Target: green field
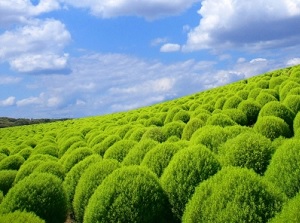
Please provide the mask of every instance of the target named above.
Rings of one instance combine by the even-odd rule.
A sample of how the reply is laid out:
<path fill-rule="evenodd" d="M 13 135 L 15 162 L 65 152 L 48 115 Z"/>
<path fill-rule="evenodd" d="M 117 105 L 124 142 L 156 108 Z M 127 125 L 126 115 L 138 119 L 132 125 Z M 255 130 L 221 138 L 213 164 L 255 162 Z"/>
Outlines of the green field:
<path fill-rule="evenodd" d="M 41 124 L 14 127 L 0 129 L 0 223 L 19 222 L 29 223 L 42 222 L 52 223 L 75 222 L 91 223 L 118 222 L 154 223 L 173 222 L 195 223 L 202 222 L 220 223 L 249 222 L 300 222 L 300 111 L 300 65 L 267 73 L 234 83 L 174 100 L 135 110 L 107 115 Z"/>

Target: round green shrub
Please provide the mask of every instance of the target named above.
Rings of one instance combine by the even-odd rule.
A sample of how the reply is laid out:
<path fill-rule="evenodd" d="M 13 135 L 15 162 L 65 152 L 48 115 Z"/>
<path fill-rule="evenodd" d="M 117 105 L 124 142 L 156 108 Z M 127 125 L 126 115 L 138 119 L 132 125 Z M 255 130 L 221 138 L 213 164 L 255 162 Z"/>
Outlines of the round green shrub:
<path fill-rule="evenodd" d="M 164 123 L 163 122 L 160 118 L 156 117 L 151 117 L 153 118 L 148 119 L 145 124 L 145 126 L 149 127 L 150 126 L 156 126 L 160 127 L 163 126 Z"/>
<path fill-rule="evenodd" d="M 16 154 L 23 156 L 22 157 L 25 159 L 23 160 L 27 160 L 31 155 L 34 150 L 35 149 L 30 148 L 32 147 L 28 147 L 21 150 L 21 151 Z"/>
<path fill-rule="evenodd" d="M 300 140 L 296 139 L 291 139 L 286 141 L 278 148 L 274 154 L 266 172 L 265 176 L 268 180 L 272 182 L 284 192 L 285 192 L 287 196 L 291 198 L 297 194 L 300 190 L 300 152 L 299 154 L 300 146 Z"/>
<path fill-rule="evenodd" d="M 130 140 L 134 140 L 138 142 L 141 140 L 144 134 L 147 130 L 146 128 L 139 127 L 135 129 L 132 133 L 128 139 Z"/>
<path fill-rule="evenodd" d="M 59 162 L 55 161 L 45 161 L 47 162 L 42 162 L 31 172 L 34 173 L 50 173 L 56 176 L 62 180 L 64 180 L 65 174 L 64 167 Z"/>
<path fill-rule="evenodd" d="M 8 148 L 4 147 L 0 148 L 0 153 L 5 154 L 7 156 L 11 155 L 10 154 L 10 150 Z"/>
<path fill-rule="evenodd" d="M 248 123 L 249 126 L 253 125 L 257 120 L 258 115 L 261 109 L 261 105 L 259 103 L 252 99 L 253 100 L 250 99 L 242 101 L 239 105 L 238 108 L 239 109 L 245 113 L 247 117 Z"/>
<path fill-rule="evenodd" d="M 142 166 L 146 166 L 147 167 L 152 171 L 159 177 L 160 177 L 164 170 L 168 165 L 173 156 L 178 152 L 180 148 L 175 144 L 166 142 L 161 144 L 160 144 L 155 147 L 148 152 L 145 156 L 141 164 Z"/>
<path fill-rule="evenodd" d="M 0 162 L 8 156 L 2 153 L 0 153 Z"/>
<path fill-rule="evenodd" d="M 17 155 L 11 155 L 7 157 L 0 161 L 0 170 L 10 169 L 13 170 L 18 170 L 24 162 L 25 160 L 21 155 L 15 154 Z"/>
<path fill-rule="evenodd" d="M 289 80 L 288 80 L 284 82 L 280 85 L 280 89 L 279 93 L 280 97 L 280 101 L 284 101 L 284 100 L 291 90 L 291 89 L 295 88 L 300 87 L 300 85 L 296 82 Z"/>
<path fill-rule="evenodd" d="M 268 138 L 272 140 L 281 136 L 283 136 L 287 138 L 292 137 L 292 133 L 290 129 L 288 124 L 282 119 L 278 117 L 272 116 L 263 116 L 258 119 L 254 126 L 254 129 L 259 133 Z"/>
<path fill-rule="evenodd" d="M 94 152 L 97 153 L 102 156 L 105 154 L 106 150 L 117 142 L 121 140 L 122 139 L 118 136 L 116 135 L 111 135 L 106 138 L 99 144 L 93 147 Z"/>
<path fill-rule="evenodd" d="M 46 222 L 35 214 L 31 212 L 26 212 L 16 211 L 14 212 L 2 215 L 0 215 L 0 223 L 37 223 L 46 223 Z"/>
<path fill-rule="evenodd" d="M 58 149 L 59 149 L 58 153 L 58 157 L 62 157 L 66 151 L 70 148 L 71 145 L 75 143 L 83 140 L 84 139 L 80 136 L 75 136 L 68 138 L 68 139 L 60 144 L 59 142 L 58 145 Z"/>
<path fill-rule="evenodd" d="M 240 90 L 236 93 L 236 97 L 237 96 L 243 99 L 244 100 L 246 100 L 248 98 L 249 92 L 248 90 Z"/>
<path fill-rule="evenodd" d="M 145 139 L 150 139 L 154 140 L 158 142 L 164 142 L 166 140 L 166 136 L 165 136 L 163 131 L 161 127 L 151 127 L 143 134 L 142 139 L 142 140 Z"/>
<path fill-rule="evenodd" d="M 192 144 L 195 145 L 201 144 L 205 146 L 215 153 L 219 152 L 218 151 L 219 146 L 227 141 L 228 136 L 225 130 L 221 126 L 217 126 L 207 125 L 202 128 L 198 129 L 193 135 L 191 139 Z"/>
<path fill-rule="evenodd" d="M 222 109 L 226 101 L 226 98 L 225 97 L 221 97 L 219 98 L 218 98 L 215 104 L 214 108 L 217 109 Z"/>
<path fill-rule="evenodd" d="M 162 129 L 163 133 L 166 138 L 167 139 L 172 136 L 178 136 L 176 137 L 181 138 L 183 130 L 185 127 L 185 123 L 184 123 L 181 121 L 173 121 L 175 122 L 171 122 L 162 127 Z"/>
<path fill-rule="evenodd" d="M 269 116 L 273 116 L 278 117 L 284 120 L 291 128 L 292 130 L 293 125 L 293 121 L 295 117 L 295 114 L 287 107 L 283 104 L 277 101 L 267 103 L 265 106 L 263 106 L 259 114 L 259 117 Z"/>
<path fill-rule="evenodd" d="M 148 169 L 137 166 L 132 166 L 128 167 L 124 167 L 116 170 L 105 179 L 92 196 L 88 204 L 84 217 L 84 223 L 107 222 L 139 222 L 148 223 L 173 222 L 170 211 L 170 206 L 166 195 L 162 189 L 156 176 L 150 171 Z"/>
<path fill-rule="evenodd" d="M 65 192 L 63 189 L 61 180 L 55 176 L 51 174 L 47 173 L 40 173 L 36 174 L 33 174 L 21 181 L 12 188 L 5 197 L 0 206 L 0 213 L 5 214 L 18 210 L 23 211 L 34 212 L 38 216 L 46 221 L 46 222 L 53 223 L 65 222 L 67 214 L 67 205 Z"/>
<path fill-rule="evenodd" d="M 265 80 L 260 80 L 262 81 L 258 81 L 256 85 L 258 88 L 267 89 L 269 88 L 269 81 Z"/>
<path fill-rule="evenodd" d="M 211 176 L 215 174 L 221 167 L 219 163 L 211 151 L 202 145 L 194 146 L 182 150 L 175 154 L 173 158 L 163 173 L 161 177 L 161 184 L 164 190 L 167 192 L 174 216 L 179 220 L 180 220 L 183 214 L 186 205 L 188 201 L 192 196 L 194 192 L 196 186 L 201 182 L 207 179 Z"/>
<path fill-rule="evenodd" d="M 93 151 L 91 149 L 87 148 L 80 148 L 73 151 L 69 154 L 64 153 L 66 154 L 61 158 L 61 162 L 63 166 L 66 173 L 70 171 L 73 166 L 85 158 L 92 155 L 93 153 Z"/>
<path fill-rule="evenodd" d="M 223 109 L 228 109 L 237 108 L 239 104 L 243 101 L 243 99 L 237 96 L 233 96 L 229 98 L 228 98 L 224 104 L 223 107 Z"/>
<path fill-rule="evenodd" d="M 188 111 L 182 110 L 178 112 L 177 112 L 173 119 L 173 123 L 175 121 L 181 121 L 185 123 L 187 123 L 190 119 L 190 115 Z"/>
<path fill-rule="evenodd" d="M 237 123 L 231 119 L 228 115 L 220 113 L 216 113 L 218 114 L 213 114 L 213 115 L 209 117 L 206 124 L 209 125 L 221 126 L 221 127 L 237 125 Z"/>
<path fill-rule="evenodd" d="M 91 147 L 91 148 L 95 146 L 96 145 L 100 144 L 104 139 L 108 137 L 108 134 L 106 133 L 100 132 L 102 133 L 99 133 L 94 136 L 95 135 L 91 136 L 90 135 L 90 139 L 89 137 L 87 141 L 89 147 Z"/>
<path fill-rule="evenodd" d="M 13 185 L 13 183 L 17 174 L 17 170 L 1 170 L 0 173 L 0 191 L 2 191 L 5 196 L 9 190 Z"/>
<path fill-rule="evenodd" d="M 56 157 L 58 157 L 58 148 L 54 145 L 47 145 L 49 146 L 44 146 L 42 147 L 38 146 L 33 150 L 32 154 L 46 154 Z"/>
<path fill-rule="evenodd" d="M 300 95 L 288 95 L 283 102 L 283 106 L 284 105 L 288 108 L 295 114 L 297 114 L 300 110 Z"/>
<path fill-rule="evenodd" d="M 196 131 L 200 128 L 204 126 L 205 124 L 201 119 L 197 118 L 191 118 L 183 130 L 182 135 L 182 139 L 185 140 L 190 140 L 190 139 L 195 131 Z"/>
<path fill-rule="evenodd" d="M 249 169 L 253 169 L 257 173 L 263 175 L 268 165 L 270 160 L 273 153 L 272 145 L 270 140 L 260 134 L 253 132 L 247 132 L 243 133 L 232 139 L 230 139 L 219 148 L 219 155 L 222 166 L 232 166 L 245 167 Z"/>
<path fill-rule="evenodd" d="M 262 90 L 261 88 L 254 88 L 249 92 L 248 99 L 254 99 L 255 100 Z"/>
<path fill-rule="evenodd" d="M 126 166 L 131 165 L 140 165 L 140 164 L 144 158 L 144 157 L 148 151 L 149 151 L 153 148 L 158 144 L 158 142 L 151 139 L 145 139 L 141 141 L 131 149 L 124 159 L 122 163 L 122 164 Z"/>
<path fill-rule="evenodd" d="M 83 173 L 91 164 L 102 161 L 102 157 L 97 154 L 96 154 L 89 156 L 84 159 L 78 163 L 67 173 L 63 182 L 63 186 L 66 192 L 68 204 L 69 208 L 71 209 L 76 187 L 80 178 Z"/>
<path fill-rule="evenodd" d="M 259 92 L 261 93 L 257 96 L 256 101 L 262 106 L 263 106 L 268 103 L 274 101 L 278 101 L 273 95 L 263 92 Z"/>
<path fill-rule="evenodd" d="M 197 188 L 192 198 L 187 205 L 181 222 L 186 223 L 206 222 L 217 223 L 229 222 L 233 223 L 246 222 L 266 222 L 273 217 L 280 211 L 283 204 L 286 200 L 286 197 L 274 186 L 252 171 L 247 169 L 232 167 L 224 168 L 212 177 L 200 184 Z"/>
<path fill-rule="evenodd" d="M 100 162 L 91 165 L 85 170 L 80 179 L 76 188 L 73 203 L 73 207 L 77 222 L 83 222 L 83 218 L 85 210 L 85 208 L 88 204 L 88 202 L 90 198 L 93 194 L 97 188 L 102 182 L 105 178 L 115 170 L 120 167 L 120 165 L 118 161 L 109 159 L 105 159 Z"/>
<path fill-rule="evenodd" d="M 294 198 L 287 201 L 284 205 L 281 212 L 276 215 L 270 222 L 271 223 L 280 223 L 285 222 L 292 223 L 296 223 L 300 222 L 300 194 L 297 194 Z"/>
<path fill-rule="evenodd" d="M 182 110 L 180 107 L 173 107 L 172 109 L 167 112 L 167 114 L 166 118 L 164 122 L 164 124 L 166 124 L 173 121 L 174 117 L 177 113 L 178 112 Z"/>
<path fill-rule="evenodd" d="M 221 111 L 221 113 L 226 115 L 230 117 L 233 121 L 240 125 L 247 125 L 248 123 L 247 117 L 245 113 L 239 109 L 225 109 Z"/>
<path fill-rule="evenodd" d="M 274 89 L 280 86 L 281 84 L 282 83 L 289 78 L 285 76 L 278 76 L 276 77 L 272 77 L 269 82 L 269 87 L 270 89 Z"/>
<path fill-rule="evenodd" d="M 293 122 L 293 129 L 296 136 L 298 137 L 297 132 L 299 131 L 297 131 L 300 127 L 300 112 L 298 112 Z"/>
<path fill-rule="evenodd" d="M 122 140 L 117 142 L 112 146 L 105 152 L 104 157 L 106 159 L 114 159 L 120 162 L 122 162 L 131 149 L 133 149 L 137 142 L 132 140 Z"/>

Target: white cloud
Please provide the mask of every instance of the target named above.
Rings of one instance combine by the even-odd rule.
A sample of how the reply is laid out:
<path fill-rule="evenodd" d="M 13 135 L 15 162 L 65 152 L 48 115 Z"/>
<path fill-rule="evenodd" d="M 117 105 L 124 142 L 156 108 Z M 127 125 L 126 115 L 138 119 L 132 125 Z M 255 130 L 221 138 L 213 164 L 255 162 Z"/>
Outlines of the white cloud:
<path fill-rule="evenodd" d="M 1 76 L 0 81 L 0 85 L 6 85 L 19 83 L 22 79 L 21 78 L 6 76 Z"/>
<path fill-rule="evenodd" d="M 34 20 L 30 22 L 32 23 L 12 31 L 7 31 L 0 35 L 0 62 L 8 62 L 14 70 L 21 72 L 48 72 L 50 69 L 56 71 L 66 69 L 68 56 L 63 52 L 64 48 L 71 40 L 71 35 L 66 29 L 64 24 L 59 21 L 50 19 L 44 21 L 40 20 Z"/>
<path fill-rule="evenodd" d="M 15 103 L 15 97 L 11 96 L 9 97 L 8 98 L 4 100 L 0 100 L 0 107 L 4 107 L 13 106 Z"/>
<path fill-rule="evenodd" d="M 29 0 L 13 0 L 15 1 L 7 0 L 1 0 L 0 3 L 0 26 L 3 25 L 9 25 L 15 23 L 27 23 L 31 18 L 39 15 L 44 13 L 59 9 L 60 8 L 60 4 L 55 0 L 40 0 L 38 5 L 33 5 L 31 1 Z"/>
<path fill-rule="evenodd" d="M 300 64 L 300 58 L 293 58 L 289 60 L 288 60 L 286 64 L 288 66 L 294 66 Z"/>
<path fill-rule="evenodd" d="M 168 40 L 169 39 L 165 37 L 163 38 L 157 38 L 151 41 L 151 46 L 156 46 L 166 43 Z"/>
<path fill-rule="evenodd" d="M 195 2 L 199 2 L 201 0 L 176 0 L 172 1 L 166 0 L 145 0 L 137 2 L 136 0 L 91 0 L 87 1 L 77 0 L 60 0 L 74 7 L 85 8 L 89 9 L 92 14 L 96 16 L 104 18 L 108 18 L 122 16 L 136 16 L 143 17 L 147 19 L 154 19 L 166 16 L 172 15 L 176 15 L 183 12 L 192 6 Z"/>
<path fill-rule="evenodd" d="M 160 49 L 160 52 L 168 53 L 169 52 L 176 52 L 180 51 L 181 47 L 179 44 L 167 43 L 168 44 L 164 44 Z"/>
<path fill-rule="evenodd" d="M 182 49 L 188 51 L 192 51 L 206 49 L 221 49 L 238 46 L 258 49 L 279 46 L 287 46 L 297 44 L 300 34 L 300 30 L 294 27 L 299 27 L 300 17 L 300 0 L 257 0 L 249 1 L 243 0 L 239 1 L 233 0 L 203 0 L 201 9 L 198 11 L 201 16 L 200 24 L 189 33 L 187 42 Z"/>

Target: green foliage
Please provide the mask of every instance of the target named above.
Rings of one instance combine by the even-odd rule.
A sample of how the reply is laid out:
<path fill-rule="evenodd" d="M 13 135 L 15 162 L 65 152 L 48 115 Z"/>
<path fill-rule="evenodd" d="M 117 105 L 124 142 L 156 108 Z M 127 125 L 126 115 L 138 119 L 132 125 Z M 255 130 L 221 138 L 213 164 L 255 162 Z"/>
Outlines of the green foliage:
<path fill-rule="evenodd" d="M 88 205 L 88 201 L 95 191 L 105 178 L 115 170 L 120 167 L 120 163 L 115 160 L 105 159 L 102 161 L 98 162 L 91 165 L 85 170 L 80 179 L 76 188 L 75 193 L 73 204 L 74 214 L 75 212 L 76 220 L 79 222 L 83 222 L 83 218 L 86 206 Z"/>
<path fill-rule="evenodd" d="M 102 156 L 105 154 L 106 150 L 117 142 L 121 140 L 121 138 L 119 136 L 115 135 L 111 135 L 106 138 L 99 144 L 98 145 L 93 147 L 94 152 L 97 153 Z"/>
<path fill-rule="evenodd" d="M 181 111 L 181 108 L 179 107 L 173 107 L 172 109 L 168 111 L 166 118 L 164 122 L 164 124 L 165 124 L 169 123 L 173 121 L 174 117 L 177 113 L 177 112 Z"/>
<path fill-rule="evenodd" d="M 272 116 L 263 116 L 258 119 L 254 126 L 254 129 L 259 133 L 268 138 L 272 140 L 281 136 L 288 137 L 286 138 L 292 137 L 292 133 L 290 129 L 288 124 L 282 119 L 278 117 Z"/>
<path fill-rule="evenodd" d="M 163 135 L 168 139 L 169 137 L 176 136 L 180 139 L 182 135 L 182 133 L 185 127 L 185 123 L 181 121 L 174 121 L 167 124 L 163 127 L 162 126 Z"/>
<path fill-rule="evenodd" d="M 61 145 L 59 145 L 58 157 L 62 157 L 64 154 L 72 145 L 73 144 L 82 140 L 82 137 L 80 136 L 76 136 L 76 135 L 74 136 L 69 138 L 62 142 Z"/>
<path fill-rule="evenodd" d="M 257 133 L 253 132 L 247 132 L 238 135 L 236 138 L 230 139 L 219 148 L 219 157 L 221 162 L 223 166 L 232 166 L 245 167 L 253 170 L 259 174 L 263 175 L 268 165 L 270 160 L 273 153 L 273 150 L 271 142 L 269 139 Z"/>
<path fill-rule="evenodd" d="M 96 154 L 92 155 L 87 157 L 83 160 L 78 163 L 67 173 L 63 182 L 63 186 L 65 190 L 67 195 L 67 199 L 69 208 L 71 208 L 75 193 L 76 187 L 80 178 L 83 173 L 89 166 L 90 165 L 94 163 L 99 162 L 102 160 L 102 157 Z"/>
<path fill-rule="evenodd" d="M 252 99 L 253 100 L 250 99 L 243 101 L 239 104 L 238 109 L 239 109 L 245 113 L 247 117 L 248 123 L 247 123 L 249 126 L 254 124 L 257 120 L 258 115 L 261 109 L 261 105 L 259 103 Z"/>
<path fill-rule="evenodd" d="M 244 126 L 242 125 L 247 125 L 248 123 L 247 117 L 245 113 L 239 109 L 225 109 L 220 112 L 228 116 L 235 122 L 238 124 Z"/>
<path fill-rule="evenodd" d="M 205 124 L 201 119 L 197 118 L 193 118 L 188 121 L 190 122 L 188 122 L 183 130 L 182 135 L 182 139 L 185 140 L 190 140 L 190 139 L 195 131 L 196 131 L 200 128 L 204 126 Z"/>
<path fill-rule="evenodd" d="M 194 192 L 196 186 L 201 182 L 207 179 L 211 176 L 215 174 L 221 167 L 219 163 L 210 150 L 200 144 L 199 146 L 195 146 L 189 147 L 180 151 L 176 154 L 174 156 L 161 177 L 161 184 L 163 188 L 168 194 L 169 200 L 172 206 L 172 210 L 177 219 L 180 220 L 184 211 L 186 205 L 188 201 L 192 196 Z"/>
<path fill-rule="evenodd" d="M 139 165 L 142 161 L 147 153 L 149 151 L 153 148 L 158 144 L 158 142 L 151 139 L 145 139 L 141 141 L 131 149 L 127 155 L 124 159 L 122 163 L 122 164 L 126 166 L 131 165 Z"/>
<path fill-rule="evenodd" d="M 222 109 L 226 101 L 226 98 L 225 97 L 221 97 L 219 98 L 218 98 L 215 104 L 214 108 L 217 109 Z"/>
<path fill-rule="evenodd" d="M 278 117 L 284 120 L 291 128 L 292 130 L 293 123 L 294 117 L 295 119 L 295 114 L 288 108 L 283 104 L 277 101 L 267 103 L 265 106 L 263 106 L 259 114 L 259 117 L 269 116 L 273 116 Z"/>
<path fill-rule="evenodd" d="M 137 143 L 136 141 L 130 140 L 122 140 L 117 142 L 112 146 L 105 152 L 104 157 L 106 159 L 115 159 L 120 162 L 124 161 L 123 160 L 129 152 Z"/>
<path fill-rule="evenodd" d="M 297 194 L 300 190 L 300 152 L 299 154 L 300 146 L 300 140 L 296 139 L 291 139 L 286 141 L 278 148 L 274 154 L 269 166 L 265 174 L 265 176 L 268 180 L 272 182 L 284 192 L 285 192 L 287 196 L 291 198 Z"/>
<path fill-rule="evenodd" d="M 239 104 L 243 101 L 243 99 L 237 96 L 233 96 L 229 98 L 228 98 L 224 104 L 223 107 L 223 109 L 228 109 L 237 108 Z"/>
<path fill-rule="evenodd" d="M 273 217 L 276 213 L 280 211 L 282 206 L 286 199 L 286 197 L 273 186 L 251 170 L 234 167 L 224 168 L 212 177 L 198 186 L 192 198 L 187 205 L 182 222 L 187 223 L 205 222 L 218 223 L 229 222 L 233 223 L 246 222 L 266 222 Z"/>
<path fill-rule="evenodd" d="M 261 88 L 253 88 L 250 92 L 248 96 L 248 99 L 254 99 L 255 100 L 262 90 Z"/>
<path fill-rule="evenodd" d="M 246 100 L 248 98 L 249 92 L 248 90 L 241 90 L 237 92 L 236 95 L 244 100 Z"/>
<path fill-rule="evenodd" d="M 51 145 L 51 144 L 49 145 L 42 146 L 38 146 L 33 150 L 32 154 L 46 154 L 56 157 L 58 157 L 58 149 L 55 145 Z"/>
<path fill-rule="evenodd" d="M 51 174 L 45 173 L 39 173 L 37 174 L 33 174 L 21 181 L 12 188 L 5 197 L 3 201 L 0 206 L 0 213 L 4 214 L 18 210 L 23 211 L 34 212 L 38 216 L 43 219 L 47 222 L 52 223 L 62 223 L 65 221 L 67 213 L 67 206 L 66 197 L 65 193 L 63 189 L 61 180 L 55 176 Z"/>
<path fill-rule="evenodd" d="M 289 78 L 285 76 L 278 76 L 276 77 L 272 77 L 269 82 L 269 88 L 271 89 L 275 89 L 281 85 L 281 83 L 282 83 Z"/>
<path fill-rule="evenodd" d="M 156 223 L 165 222 L 172 222 L 170 214 L 170 208 L 167 197 L 162 189 L 156 176 L 150 171 L 145 168 L 137 166 L 131 166 L 129 167 L 124 167 L 116 170 L 105 179 L 92 196 L 86 209 L 84 217 L 84 223 L 107 222 L 140 222 L 147 223 L 158 222 Z"/>
<path fill-rule="evenodd" d="M 297 114 L 300 110 L 300 95 L 288 95 L 283 102 L 283 106 L 284 105 L 288 108 L 295 114 Z"/>
<path fill-rule="evenodd" d="M 34 173 L 50 173 L 56 176 L 62 180 L 64 180 L 65 174 L 64 168 L 61 164 L 56 161 L 46 161 L 44 162 L 40 162 L 38 166 L 31 172 Z"/>
<path fill-rule="evenodd" d="M 17 153 L 20 155 L 26 160 L 29 158 L 34 150 L 35 149 L 30 148 L 32 147 L 28 147 L 23 149 L 19 152 Z"/>
<path fill-rule="evenodd" d="M 299 210 L 300 204 L 300 194 L 297 194 L 294 198 L 287 201 L 284 205 L 281 212 L 276 215 L 270 222 L 271 223 L 280 223 L 285 222 L 292 223 L 296 223 L 300 222 L 300 214 Z"/>
<path fill-rule="evenodd" d="M 237 125 L 237 123 L 231 119 L 228 115 L 220 113 L 216 113 L 218 114 L 213 114 L 213 115 L 209 117 L 206 124 L 209 125 L 221 126 L 221 127 Z"/>
<path fill-rule="evenodd" d="M 173 119 L 173 121 L 181 121 L 185 123 L 187 123 L 190 119 L 190 115 L 188 111 L 182 110 L 178 112 L 177 112 Z"/>
<path fill-rule="evenodd" d="M 0 223 L 46 223 L 46 222 L 35 214 L 31 212 L 27 212 L 23 211 L 24 212 L 18 211 L 16 211 L 14 212 L 2 215 L 0 215 Z"/>
<path fill-rule="evenodd" d="M 0 191 L 2 191 L 5 196 L 9 190 L 13 185 L 13 183 L 17 174 L 17 170 L 1 170 L 0 173 Z"/>
<path fill-rule="evenodd" d="M 161 127 L 151 127 L 143 134 L 142 139 L 142 140 L 145 139 L 150 139 L 154 140 L 158 142 L 164 142 L 166 140 L 166 136 L 165 136 L 163 131 Z"/>
<path fill-rule="evenodd" d="M 173 143 L 166 142 L 161 144 L 160 144 L 155 147 L 148 152 L 145 156 L 141 164 L 142 166 L 146 166 L 147 167 L 152 171 L 159 177 L 160 177 L 164 170 L 168 165 L 173 156 L 178 152 L 180 148 L 175 144 Z"/>
<path fill-rule="evenodd" d="M 216 153 L 218 152 L 218 149 L 221 144 L 225 143 L 228 137 L 227 133 L 226 132 L 223 128 L 219 126 L 215 126 L 207 125 L 202 128 L 198 129 L 193 135 L 191 139 L 192 144 L 196 145 L 201 144 L 205 146 L 211 150 Z"/>
<path fill-rule="evenodd" d="M 25 160 L 21 155 L 15 154 L 17 155 L 11 155 L 7 157 L 0 161 L 0 170 L 10 169 L 13 170 L 18 170 L 24 162 Z"/>
<path fill-rule="evenodd" d="M 262 106 L 263 106 L 268 103 L 272 101 L 277 101 L 277 100 L 273 95 L 263 92 L 259 92 L 261 93 L 257 96 L 256 101 Z"/>
<path fill-rule="evenodd" d="M 128 139 L 130 140 L 134 140 L 138 142 L 141 140 L 144 134 L 147 130 L 146 128 L 136 128 L 132 133 Z"/>
<path fill-rule="evenodd" d="M 291 90 L 291 89 L 295 88 L 300 87 L 300 85 L 298 83 L 291 80 L 288 80 L 284 82 L 280 85 L 280 91 L 279 93 L 281 102 L 282 101 L 284 101 L 284 100 Z"/>

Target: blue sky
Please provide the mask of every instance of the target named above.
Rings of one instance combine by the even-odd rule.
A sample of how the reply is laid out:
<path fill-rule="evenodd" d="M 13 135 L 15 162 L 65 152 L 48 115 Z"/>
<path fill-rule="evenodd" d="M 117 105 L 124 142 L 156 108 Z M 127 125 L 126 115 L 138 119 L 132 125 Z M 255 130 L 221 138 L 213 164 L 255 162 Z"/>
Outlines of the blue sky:
<path fill-rule="evenodd" d="M 299 48 L 300 44 L 300 0 L 176 0 L 172 1 L 166 0 L 87 0 L 0 0 L 0 116 L 35 118 L 73 118 L 98 115 L 132 109 L 187 95 L 229 83 L 275 69 L 300 64 Z"/>

